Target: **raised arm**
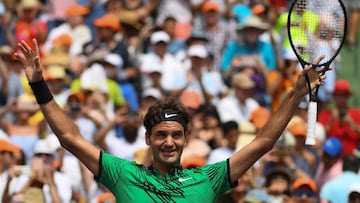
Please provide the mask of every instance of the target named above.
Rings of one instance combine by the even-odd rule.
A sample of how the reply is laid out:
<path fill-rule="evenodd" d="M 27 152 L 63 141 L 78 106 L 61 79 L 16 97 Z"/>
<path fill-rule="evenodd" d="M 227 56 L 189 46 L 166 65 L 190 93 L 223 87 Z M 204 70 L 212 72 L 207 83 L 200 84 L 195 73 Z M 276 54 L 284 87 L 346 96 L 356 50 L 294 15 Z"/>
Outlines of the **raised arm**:
<path fill-rule="evenodd" d="M 246 172 L 258 159 L 272 148 L 286 127 L 288 123 L 298 107 L 299 104 L 302 99 L 308 92 L 308 87 L 305 78 L 306 73 L 308 74 L 311 84 L 311 88 L 313 89 L 318 86 L 323 84 L 323 80 L 327 77 L 325 74 L 321 76 L 320 75 L 323 69 L 319 70 L 315 70 L 312 66 L 306 66 L 294 87 L 287 95 L 278 109 L 271 116 L 268 121 L 263 128 L 259 130 L 255 139 L 241 150 L 234 154 L 230 159 L 230 178 L 233 183 Z M 314 61 L 318 63 L 324 58 L 322 57 Z"/>
<path fill-rule="evenodd" d="M 99 168 L 99 158 L 100 150 L 84 139 L 80 134 L 78 128 L 71 118 L 68 117 L 66 113 L 62 110 L 54 100 L 43 78 L 42 73 L 43 68 L 40 63 L 39 48 L 36 40 L 33 38 L 34 50 L 32 50 L 24 40 L 18 44 L 21 53 L 16 53 L 15 55 L 19 61 L 23 64 L 24 71 L 42 112 L 46 120 L 64 148 L 68 150 L 72 153 L 96 176 L 98 176 Z"/>

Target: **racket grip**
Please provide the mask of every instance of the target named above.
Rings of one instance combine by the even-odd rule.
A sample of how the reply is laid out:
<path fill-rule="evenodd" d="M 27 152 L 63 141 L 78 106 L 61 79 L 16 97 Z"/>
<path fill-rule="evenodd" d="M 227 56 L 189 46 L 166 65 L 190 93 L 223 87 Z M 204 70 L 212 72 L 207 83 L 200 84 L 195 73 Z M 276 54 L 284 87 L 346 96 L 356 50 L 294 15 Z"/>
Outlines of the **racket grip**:
<path fill-rule="evenodd" d="M 305 143 L 307 145 L 315 145 L 315 131 L 317 120 L 317 102 L 311 101 L 310 102 L 308 108 L 308 114 L 307 129 L 307 133 Z"/>

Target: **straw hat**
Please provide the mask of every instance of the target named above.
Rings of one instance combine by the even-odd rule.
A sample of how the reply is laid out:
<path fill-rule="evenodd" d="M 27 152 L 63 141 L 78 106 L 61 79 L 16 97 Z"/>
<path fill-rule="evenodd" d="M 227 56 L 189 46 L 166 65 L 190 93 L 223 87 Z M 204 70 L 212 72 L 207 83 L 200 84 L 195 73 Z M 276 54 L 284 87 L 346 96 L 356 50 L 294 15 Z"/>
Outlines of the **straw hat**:
<path fill-rule="evenodd" d="M 267 30 L 269 27 L 268 23 L 262 22 L 260 18 L 256 16 L 250 16 L 245 20 L 244 24 L 239 25 L 237 28 L 238 31 L 242 31 L 248 28 L 255 28 L 260 30 L 263 31 Z"/>

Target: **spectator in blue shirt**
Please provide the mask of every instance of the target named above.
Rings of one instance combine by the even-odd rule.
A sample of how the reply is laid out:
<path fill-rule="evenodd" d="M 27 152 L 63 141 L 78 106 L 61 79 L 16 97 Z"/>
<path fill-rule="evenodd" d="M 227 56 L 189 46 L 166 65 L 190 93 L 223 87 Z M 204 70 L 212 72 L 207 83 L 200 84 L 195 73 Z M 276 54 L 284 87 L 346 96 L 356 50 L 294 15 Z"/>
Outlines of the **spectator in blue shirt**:
<path fill-rule="evenodd" d="M 273 47 L 270 43 L 259 40 L 259 36 L 269 28 L 268 24 L 263 22 L 256 16 L 252 16 L 247 18 L 247 19 L 243 25 L 239 25 L 237 29 L 239 35 L 239 39 L 234 41 L 230 42 L 225 49 L 223 56 L 222 62 L 220 66 L 222 71 L 226 71 L 230 66 L 231 62 L 236 56 L 243 55 L 257 55 L 264 66 L 270 70 L 274 70 L 276 67 L 276 60 L 275 53 Z"/>

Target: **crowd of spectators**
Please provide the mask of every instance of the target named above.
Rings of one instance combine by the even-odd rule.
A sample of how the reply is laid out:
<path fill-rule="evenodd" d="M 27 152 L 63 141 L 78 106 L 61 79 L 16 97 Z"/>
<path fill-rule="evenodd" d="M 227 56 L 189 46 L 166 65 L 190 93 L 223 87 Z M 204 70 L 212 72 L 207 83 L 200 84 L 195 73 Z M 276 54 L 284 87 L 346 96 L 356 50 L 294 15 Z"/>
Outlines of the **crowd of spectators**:
<path fill-rule="evenodd" d="M 28 85 L 20 63 L 13 56 L 19 42 L 25 40 L 29 45 L 34 37 L 39 43 L 43 68 L 46 81 L 57 102 L 77 124 L 83 137 L 103 150 L 122 158 L 135 161 L 140 164 L 151 165 L 151 159 L 145 140 L 145 130 L 142 124 L 142 119 L 149 106 L 166 97 L 175 97 L 188 109 L 192 116 L 189 133 L 191 138 L 187 144 L 182 155 L 182 168 L 199 167 L 225 159 L 252 141 L 258 131 L 277 108 L 286 94 L 293 86 L 302 69 L 288 42 L 286 26 L 288 10 L 293 1 L 289 0 L 43 0 L 1 0 L 0 6 L 0 202 L 81 202 L 115 202 L 114 196 L 71 154 L 63 149 L 43 117 Z M 345 203 L 360 201 L 360 110 L 349 106 L 346 101 L 354 94 L 348 81 L 336 79 L 336 73 L 341 69 L 339 61 L 334 61 L 334 69 L 319 91 L 319 110 L 316 131 L 316 144 L 312 146 L 305 145 L 307 111 L 308 98 L 304 99 L 274 148 L 257 162 L 238 182 L 237 186 L 219 199 L 218 203 L 245 202 L 328 202 Z M 356 0 L 349 0 L 346 6 L 351 19 L 351 33 L 346 42 L 349 49 L 357 43 L 356 35 L 360 5 Z M 320 15 L 318 22 L 323 23 Z"/>

